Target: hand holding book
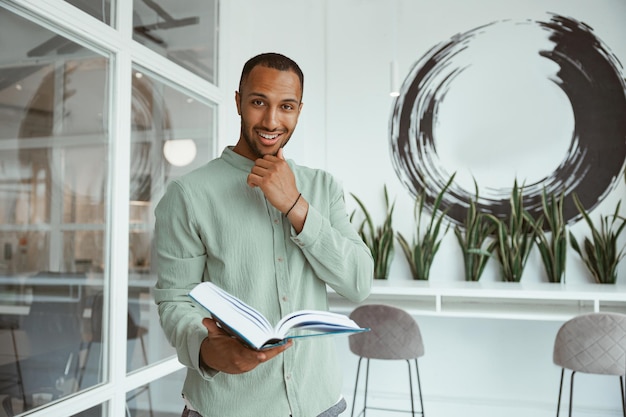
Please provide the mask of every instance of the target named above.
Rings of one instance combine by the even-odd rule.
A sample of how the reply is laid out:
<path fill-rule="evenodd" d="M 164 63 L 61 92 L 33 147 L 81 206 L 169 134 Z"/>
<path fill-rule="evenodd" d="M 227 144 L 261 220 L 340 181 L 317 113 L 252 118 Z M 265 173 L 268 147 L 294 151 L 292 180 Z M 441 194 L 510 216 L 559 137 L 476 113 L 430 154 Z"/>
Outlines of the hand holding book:
<path fill-rule="evenodd" d="M 291 338 L 333 334 L 351 333 L 360 332 L 369 330 L 360 327 L 352 320 L 346 316 L 341 314 L 317 310 L 302 310 L 294 312 L 284 317 L 274 326 L 259 312 L 236 297 L 223 290 L 211 282 L 204 282 L 197 285 L 188 295 L 210 312 L 214 320 L 226 331 L 254 349 L 260 349 L 282 343 Z"/>

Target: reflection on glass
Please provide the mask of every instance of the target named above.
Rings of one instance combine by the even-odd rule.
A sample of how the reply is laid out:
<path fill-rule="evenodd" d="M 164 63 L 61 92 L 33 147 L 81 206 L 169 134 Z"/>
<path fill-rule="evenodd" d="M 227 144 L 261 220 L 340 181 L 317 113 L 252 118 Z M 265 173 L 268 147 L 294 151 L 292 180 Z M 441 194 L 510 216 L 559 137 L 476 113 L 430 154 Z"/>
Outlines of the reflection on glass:
<path fill-rule="evenodd" d="M 107 24 L 111 24 L 112 19 L 111 15 L 112 5 L 116 0 L 64 0 L 68 3 L 72 5 L 93 17 Z"/>
<path fill-rule="evenodd" d="M 87 344 L 93 337 L 92 318 L 103 314 L 93 303 L 96 295 L 104 291 L 105 204 L 107 200 L 108 106 L 108 59 L 61 36 L 0 8 L 0 37 L 5 45 L 0 50 L 0 344 L 0 409 L 19 413 L 45 405 L 102 381 L 102 371 L 95 379 L 79 381 L 85 364 L 82 360 Z"/>
<path fill-rule="evenodd" d="M 137 417 L 150 415 L 162 417 L 180 417 L 183 409 L 184 405 L 181 395 L 182 388 L 185 376 L 185 370 L 183 369 L 152 382 L 149 386 L 150 397 L 152 401 L 148 403 L 148 395 L 140 392 L 141 388 L 134 393 L 138 393 L 136 405 L 136 410 L 130 411 L 137 411 Z"/>
<path fill-rule="evenodd" d="M 96 406 L 91 408 L 73 415 L 70 417 L 99 417 L 106 416 L 106 406 L 104 405 L 98 405 Z"/>
<path fill-rule="evenodd" d="M 133 38 L 144 45 L 203 78 L 215 84 L 216 80 L 217 60 L 217 36 L 218 0 L 194 0 L 181 2 L 177 0 L 134 0 L 133 27 L 134 27 Z"/>
<path fill-rule="evenodd" d="M 138 328 L 138 334 L 128 333 L 128 370 L 132 371 L 170 356 L 175 353 L 165 338 L 160 326 L 155 304 L 149 291 L 157 281 L 151 258 L 154 222 L 153 211 L 168 181 L 207 163 L 212 154 L 214 140 L 213 135 L 216 116 L 216 106 L 204 104 L 182 91 L 167 85 L 141 68 L 135 67 L 133 71 L 131 152 L 129 263 L 129 328 Z M 184 164 L 174 163 L 165 158 L 169 144 L 183 142 L 183 152 L 192 148 L 193 152 L 183 154 Z"/>

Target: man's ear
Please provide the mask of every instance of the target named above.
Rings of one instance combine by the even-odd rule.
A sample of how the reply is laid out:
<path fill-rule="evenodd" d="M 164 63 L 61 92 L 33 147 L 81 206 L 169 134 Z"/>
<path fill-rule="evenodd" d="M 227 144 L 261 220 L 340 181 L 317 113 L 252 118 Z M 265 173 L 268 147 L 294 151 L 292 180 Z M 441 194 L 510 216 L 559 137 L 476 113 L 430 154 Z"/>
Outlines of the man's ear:
<path fill-rule="evenodd" d="M 237 110 L 238 115 L 241 115 L 241 97 L 238 91 L 235 91 L 235 99 Z"/>

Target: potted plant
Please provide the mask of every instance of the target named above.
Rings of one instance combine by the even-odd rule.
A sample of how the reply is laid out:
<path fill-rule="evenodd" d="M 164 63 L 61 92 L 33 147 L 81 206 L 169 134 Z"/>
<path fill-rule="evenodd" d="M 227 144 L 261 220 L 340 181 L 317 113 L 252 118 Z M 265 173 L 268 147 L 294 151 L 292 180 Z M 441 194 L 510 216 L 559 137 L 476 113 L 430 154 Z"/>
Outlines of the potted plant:
<path fill-rule="evenodd" d="M 384 188 L 384 194 L 386 209 L 386 216 L 384 221 L 381 226 L 375 226 L 371 216 L 363 202 L 355 195 L 351 193 L 351 195 L 355 200 L 363 213 L 364 218 L 358 227 L 358 233 L 370 250 L 374 261 L 374 279 L 387 279 L 394 253 L 394 231 L 392 223 L 392 218 L 395 202 L 391 205 L 390 203 L 386 186 Z M 356 210 L 350 215 L 350 221 L 353 222 Z"/>
<path fill-rule="evenodd" d="M 534 241 L 534 235 L 533 220 L 531 216 L 523 206 L 523 193 L 516 180 L 511 194 L 510 203 L 510 212 L 507 218 L 501 219 L 491 214 L 486 214 L 493 222 L 496 227 L 496 232 L 495 236 L 496 242 L 495 250 L 497 254 L 501 267 L 501 274 L 503 281 L 512 282 L 519 282 L 521 278 Z"/>
<path fill-rule="evenodd" d="M 608 284 L 614 284 L 617 279 L 617 266 L 625 254 L 625 245 L 618 251 L 618 239 L 626 225 L 626 219 L 619 216 L 621 201 L 619 201 L 613 214 L 600 217 L 600 224 L 599 228 L 594 224 L 589 215 L 582 205 L 577 195 L 574 195 L 574 201 L 578 210 L 581 214 L 589 227 L 593 236 L 584 238 L 584 245 L 582 249 L 575 237 L 570 231 L 570 240 L 572 248 L 579 254 L 587 268 L 594 278 L 597 283 Z"/>
<path fill-rule="evenodd" d="M 542 196 L 542 213 L 537 219 L 533 221 L 533 226 L 535 234 L 535 241 L 541 256 L 542 262 L 548 278 L 549 282 L 558 283 L 564 281 L 568 243 L 566 223 L 563 216 L 563 202 L 564 196 L 563 192 L 557 199 L 553 193 L 548 197 L 544 189 Z M 544 230 L 544 223 L 547 227 Z"/>
<path fill-rule="evenodd" d="M 437 196 L 431 211 L 430 220 L 423 230 L 422 218 L 424 211 L 424 204 L 425 198 L 424 191 L 416 198 L 414 212 L 414 216 L 416 223 L 415 233 L 411 245 L 404 237 L 401 233 L 398 233 L 397 238 L 407 261 L 408 261 L 413 279 L 418 280 L 428 280 L 431 267 L 435 256 L 440 246 L 443 237 L 447 232 L 449 227 L 448 223 L 443 230 L 442 225 L 443 220 L 446 215 L 446 210 L 440 211 L 440 207 L 442 199 L 454 178 L 453 174 L 447 183 Z"/>
<path fill-rule="evenodd" d="M 454 231 L 463 254 L 465 281 L 478 281 L 482 274 L 487 263 L 491 257 L 497 241 L 494 239 L 487 240 L 495 233 L 496 225 L 489 218 L 486 214 L 478 211 L 476 205 L 478 198 L 478 185 L 474 182 L 476 191 L 475 198 L 470 200 L 465 220 L 462 225 L 456 225 Z"/>

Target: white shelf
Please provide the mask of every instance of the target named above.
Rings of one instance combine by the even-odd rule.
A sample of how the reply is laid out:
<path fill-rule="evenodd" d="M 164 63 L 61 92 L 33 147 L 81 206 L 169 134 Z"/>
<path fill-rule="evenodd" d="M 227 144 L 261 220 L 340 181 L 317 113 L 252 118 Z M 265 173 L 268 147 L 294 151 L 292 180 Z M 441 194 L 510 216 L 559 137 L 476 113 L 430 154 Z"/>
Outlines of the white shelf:
<path fill-rule="evenodd" d="M 405 309 L 413 315 L 451 317 L 562 321 L 583 313 L 602 311 L 626 313 L 626 286 L 611 284 L 584 284 L 568 285 L 555 283 L 491 282 L 487 283 L 475 282 L 457 282 L 403 281 L 375 280 L 370 296 L 362 304 L 389 304 Z M 329 295 L 330 306 L 332 310 L 348 313 L 358 305 L 347 300 L 330 290 Z"/>

